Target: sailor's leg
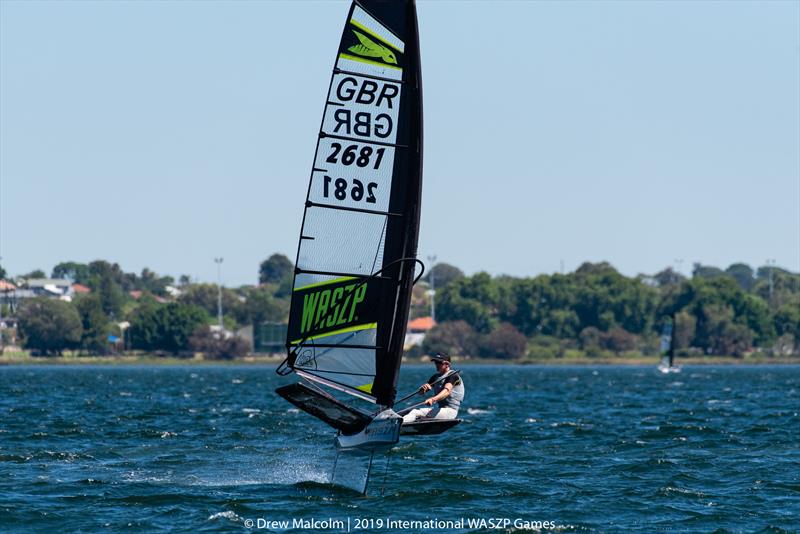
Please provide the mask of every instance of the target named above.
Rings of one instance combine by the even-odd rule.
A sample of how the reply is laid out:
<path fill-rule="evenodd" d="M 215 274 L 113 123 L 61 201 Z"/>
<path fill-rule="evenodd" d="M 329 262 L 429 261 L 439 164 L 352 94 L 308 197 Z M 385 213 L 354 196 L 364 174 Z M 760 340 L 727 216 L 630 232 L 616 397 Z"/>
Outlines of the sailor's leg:
<path fill-rule="evenodd" d="M 440 407 L 435 413 L 428 414 L 428 417 L 435 419 L 446 420 L 451 419 L 455 419 L 458 414 L 458 410 L 451 408 L 444 407 Z"/>
<path fill-rule="evenodd" d="M 419 409 L 413 409 L 407 414 L 403 417 L 403 423 L 409 423 L 414 422 L 417 418 L 426 416 L 431 410 L 431 408 L 421 408 Z"/>

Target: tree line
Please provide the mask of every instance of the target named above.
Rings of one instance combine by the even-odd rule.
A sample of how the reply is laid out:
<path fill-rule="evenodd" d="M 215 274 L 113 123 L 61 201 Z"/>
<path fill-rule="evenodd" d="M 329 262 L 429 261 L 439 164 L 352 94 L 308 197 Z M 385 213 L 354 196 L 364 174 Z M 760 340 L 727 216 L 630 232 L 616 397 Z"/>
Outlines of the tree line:
<path fill-rule="evenodd" d="M 667 317 L 674 317 L 678 355 L 743 355 L 755 349 L 782 356 L 798 352 L 800 340 L 800 276 L 785 269 L 734 264 L 725 269 L 695 264 L 690 278 L 668 268 L 654 275 L 624 276 L 607 263 L 585 263 L 572 273 L 527 277 L 491 276 L 484 271 L 468 277 L 455 266 L 439 262 L 413 290 L 411 318 L 430 314 L 431 285 L 435 287 L 436 326 L 428 333 L 422 346 L 413 349 L 413 353 L 444 351 L 456 354 L 488 358 L 560 357 L 578 354 L 593 356 L 629 353 L 657 354 L 660 332 Z M 248 349 L 241 339 L 223 335 L 211 328 L 216 322 L 218 287 L 214 284 L 192 283 L 187 275 L 176 280 L 145 269 L 140 273 L 125 273 L 118 264 L 100 260 L 86 264 L 62 262 L 52 270 L 51 278 L 66 278 L 90 288 L 90 293 L 76 294 L 70 303 L 43 297 L 21 300 L 13 311 L 5 304 L 2 315 L 17 314 L 20 334 L 25 347 L 43 354 L 58 354 L 68 349 L 100 354 L 127 349 L 178 354 L 202 352 L 226 359 L 242 355 Z M 274 254 L 259 264 L 258 285 L 221 289 L 225 329 L 232 332 L 246 325 L 287 321 L 294 264 L 283 255 Z M 44 271 L 33 272 L 20 278 L 44 277 Z M 117 345 L 108 341 L 119 337 Z"/>
<path fill-rule="evenodd" d="M 536 276 L 532 278 L 494 277 L 482 272 L 471 276 L 460 275 L 448 265 L 449 274 L 443 283 L 436 282 L 436 317 L 439 322 L 426 338 L 422 349 L 432 350 L 436 347 L 456 353 L 486 357 L 507 358 L 562 356 L 579 351 L 588 356 L 628 353 L 655 354 L 659 351 L 659 335 L 667 318 L 675 317 L 676 348 L 681 355 L 724 355 L 741 356 L 753 350 L 782 355 L 797 353 L 800 340 L 800 275 L 780 268 L 761 267 L 755 270 L 739 262 L 724 269 L 696 264 L 689 279 L 669 268 L 651 276 L 626 277 L 607 263 L 585 263 L 572 273 Z"/>
<path fill-rule="evenodd" d="M 145 267 L 140 274 L 125 272 L 118 264 L 99 260 L 90 263 L 64 262 L 53 267 L 50 278 L 66 279 L 89 288 L 90 292 L 74 294 L 70 302 L 46 297 L 20 299 L 17 303 L 4 298 L 2 316 L 16 315 L 18 322 L 18 335 L 24 347 L 42 355 L 60 355 L 66 350 L 102 355 L 127 349 L 176 354 L 203 352 L 220 358 L 231 358 L 244 355 L 249 348 L 242 339 L 211 329 L 216 324 L 218 288 L 215 284 L 191 283 L 189 276 L 181 276 L 178 282 L 169 276 L 161 276 Z M 225 331 L 232 332 L 243 326 L 268 322 L 284 322 L 288 314 L 293 265 L 284 255 L 274 254 L 262 262 L 259 269 L 259 285 L 221 289 Z M 37 270 L 15 278 L 24 287 L 26 279 L 46 278 L 44 271 Z"/>

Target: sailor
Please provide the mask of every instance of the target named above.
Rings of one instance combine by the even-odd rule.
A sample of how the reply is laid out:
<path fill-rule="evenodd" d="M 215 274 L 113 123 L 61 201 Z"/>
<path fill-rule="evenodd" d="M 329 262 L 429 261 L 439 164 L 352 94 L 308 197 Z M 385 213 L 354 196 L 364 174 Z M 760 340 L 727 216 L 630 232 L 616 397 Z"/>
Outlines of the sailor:
<path fill-rule="evenodd" d="M 430 359 L 436 365 L 436 373 L 425 383 L 419 388 L 419 392 L 422 396 L 427 392 L 432 390 L 435 395 L 425 400 L 426 407 L 412 410 L 402 418 L 404 423 L 409 423 L 423 417 L 427 419 L 456 419 L 465 392 L 464 385 L 459 372 L 451 369 L 451 359 L 449 355 L 438 352 Z"/>

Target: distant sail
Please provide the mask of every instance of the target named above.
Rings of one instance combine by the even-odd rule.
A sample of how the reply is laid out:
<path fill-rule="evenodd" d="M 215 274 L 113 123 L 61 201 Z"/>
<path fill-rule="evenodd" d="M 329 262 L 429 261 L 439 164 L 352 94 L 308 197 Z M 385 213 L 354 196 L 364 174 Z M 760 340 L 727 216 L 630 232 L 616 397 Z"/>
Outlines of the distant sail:
<path fill-rule="evenodd" d="M 674 316 L 665 318 L 665 320 L 660 340 L 660 348 L 661 362 L 658 368 L 669 370 L 674 368 L 675 340 L 675 321 Z"/>
<path fill-rule="evenodd" d="M 296 263 L 287 338 L 287 366 L 300 376 L 380 405 L 391 406 L 394 401 L 415 270 L 421 197 L 422 131 L 421 80 L 416 12 L 413 0 L 395 1 L 361 0 L 352 3 L 337 52 L 308 189 Z"/>

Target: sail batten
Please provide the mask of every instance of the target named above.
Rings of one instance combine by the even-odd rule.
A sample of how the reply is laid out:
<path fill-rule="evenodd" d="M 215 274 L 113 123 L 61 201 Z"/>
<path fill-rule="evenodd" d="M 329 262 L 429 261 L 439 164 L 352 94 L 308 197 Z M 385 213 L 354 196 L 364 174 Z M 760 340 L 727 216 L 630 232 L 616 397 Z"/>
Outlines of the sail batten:
<path fill-rule="evenodd" d="M 288 366 L 300 376 L 378 404 L 393 405 L 414 274 L 421 194 L 421 97 L 417 22 L 413 0 L 383 2 L 376 0 L 355 0 L 351 5 L 333 66 L 306 198 L 295 269 L 287 336 Z"/>

